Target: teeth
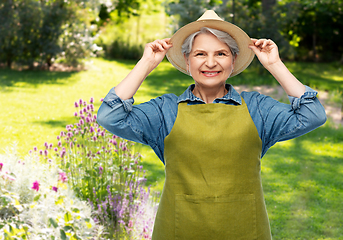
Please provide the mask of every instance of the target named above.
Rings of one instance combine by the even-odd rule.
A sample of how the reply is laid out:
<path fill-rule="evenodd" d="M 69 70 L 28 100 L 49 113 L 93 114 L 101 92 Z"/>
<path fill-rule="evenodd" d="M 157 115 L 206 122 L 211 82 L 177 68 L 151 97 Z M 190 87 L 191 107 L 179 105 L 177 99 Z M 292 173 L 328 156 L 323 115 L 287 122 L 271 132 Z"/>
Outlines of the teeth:
<path fill-rule="evenodd" d="M 219 73 L 219 71 L 217 72 L 203 72 L 204 74 L 209 75 L 214 75 L 218 73 Z"/>

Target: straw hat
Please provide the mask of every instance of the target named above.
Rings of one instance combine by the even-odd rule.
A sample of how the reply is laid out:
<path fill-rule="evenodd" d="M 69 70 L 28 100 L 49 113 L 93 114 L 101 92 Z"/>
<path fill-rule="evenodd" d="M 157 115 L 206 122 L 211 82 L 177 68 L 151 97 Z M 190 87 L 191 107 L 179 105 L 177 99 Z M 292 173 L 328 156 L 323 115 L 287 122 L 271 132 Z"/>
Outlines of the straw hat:
<path fill-rule="evenodd" d="M 166 55 L 171 64 L 180 71 L 184 73 L 189 75 L 184 57 L 181 51 L 182 44 L 187 37 L 193 33 L 199 31 L 202 27 L 206 27 L 215 29 L 223 31 L 228 33 L 236 42 L 239 48 L 239 53 L 236 60 L 234 70 L 230 77 L 237 75 L 250 65 L 255 55 L 254 52 L 250 49 L 248 47 L 252 42 L 249 36 L 241 29 L 235 25 L 230 23 L 223 20 L 212 10 L 207 10 L 198 20 L 190 23 L 181 28 L 172 36 L 171 40 L 173 47 L 169 49 Z"/>

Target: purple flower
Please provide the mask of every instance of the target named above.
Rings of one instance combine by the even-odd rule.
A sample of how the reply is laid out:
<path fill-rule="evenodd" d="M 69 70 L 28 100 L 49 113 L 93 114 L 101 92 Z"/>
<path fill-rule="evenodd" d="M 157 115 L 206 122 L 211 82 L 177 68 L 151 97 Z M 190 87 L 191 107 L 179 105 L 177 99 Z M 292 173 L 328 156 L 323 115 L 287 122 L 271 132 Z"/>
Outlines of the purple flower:
<path fill-rule="evenodd" d="M 32 190 L 33 189 L 37 191 L 39 190 L 40 183 L 38 182 L 40 181 L 35 180 L 37 181 L 33 182 Z"/>
<path fill-rule="evenodd" d="M 82 105 L 83 101 L 82 99 L 79 99 L 79 104 Z"/>
<path fill-rule="evenodd" d="M 0 163 L 0 171 L 1 171 L 3 167 L 3 163 Z"/>
<path fill-rule="evenodd" d="M 93 103 L 94 102 L 94 98 L 92 96 L 90 99 L 90 103 Z"/>
<path fill-rule="evenodd" d="M 75 104 L 74 104 L 76 108 L 79 107 L 78 103 L 76 101 Z"/>
<path fill-rule="evenodd" d="M 34 147 L 33 150 L 36 151 L 37 151 L 37 147 Z"/>
<path fill-rule="evenodd" d="M 76 113 L 75 111 L 74 116 L 77 117 L 78 115 L 77 111 Z"/>
<path fill-rule="evenodd" d="M 102 98 L 100 100 L 102 103 L 104 99 Z"/>
<path fill-rule="evenodd" d="M 99 174 L 102 175 L 103 171 L 103 167 L 101 165 L 99 168 Z"/>
<path fill-rule="evenodd" d="M 67 182 L 68 180 L 66 173 L 62 172 L 60 172 L 59 175 L 59 181 L 61 181 L 63 183 Z"/>
<path fill-rule="evenodd" d="M 63 150 L 60 152 L 60 157 L 63 158 L 65 156 L 66 152 L 67 151 Z"/>
<path fill-rule="evenodd" d="M 58 191 L 58 188 L 54 186 L 52 186 L 52 190 L 56 192 Z"/>

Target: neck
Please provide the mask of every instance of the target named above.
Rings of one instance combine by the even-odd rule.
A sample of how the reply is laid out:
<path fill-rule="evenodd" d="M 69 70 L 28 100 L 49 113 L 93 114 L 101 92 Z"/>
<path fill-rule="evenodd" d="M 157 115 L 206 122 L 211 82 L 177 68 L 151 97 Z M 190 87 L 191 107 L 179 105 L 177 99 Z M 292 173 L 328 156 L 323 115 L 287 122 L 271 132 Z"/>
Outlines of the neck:
<path fill-rule="evenodd" d="M 201 99 L 206 103 L 213 103 L 213 102 L 216 98 L 220 98 L 226 95 L 227 93 L 227 91 L 225 87 L 225 84 L 219 87 L 213 88 L 203 88 L 197 84 L 195 84 L 195 86 L 192 92 L 197 97 Z"/>

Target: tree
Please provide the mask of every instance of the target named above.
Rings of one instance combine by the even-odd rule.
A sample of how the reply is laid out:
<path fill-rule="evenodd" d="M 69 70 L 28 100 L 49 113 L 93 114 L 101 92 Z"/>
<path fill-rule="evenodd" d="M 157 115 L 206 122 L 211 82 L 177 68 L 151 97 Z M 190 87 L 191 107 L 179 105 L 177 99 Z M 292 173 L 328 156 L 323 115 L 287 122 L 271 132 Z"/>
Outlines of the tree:
<path fill-rule="evenodd" d="M 211 1 L 205 0 L 181 0 L 177 2 L 173 2 L 169 3 L 166 9 L 167 14 L 172 15 L 178 15 L 178 20 L 175 26 L 175 30 L 179 28 L 181 26 L 183 26 L 191 22 L 196 20 L 207 10 L 213 9 L 214 10 L 218 13 L 220 13 L 220 7 L 223 3 L 223 1 L 221 0 L 209 0 Z"/>
<path fill-rule="evenodd" d="M 297 59 L 316 61 L 333 61 L 343 59 L 343 47 L 341 43 L 343 36 L 343 0 L 331 0 L 311 1 L 307 0 L 303 1 L 298 0 L 294 1 L 287 1 L 285 0 L 280 7 L 280 11 L 288 14 L 282 14 L 280 21 L 283 31 L 289 40 L 296 48 L 298 55 Z"/>
<path fill-rule="evenodd" d="M 0 2 L 0 20 L 2 23 L 0 26 L 0 61 L 6 61 L 8 68 L 15 61 L 22 64 L 28 64 L 32 69 L 35 62 L 51 66 L 53 60 L 59 57 L 64 59 L 69 64 L 77 65 L 79 59 L 87 56 L 91 53 L 92 41 L 92 36 L 87 30 L 90 24 L 90 17 L 94 18 L 91 11 L 96 4 L 95 0 L 77 0 L 73 1 L 57 0 L 9 0 Z"/>

